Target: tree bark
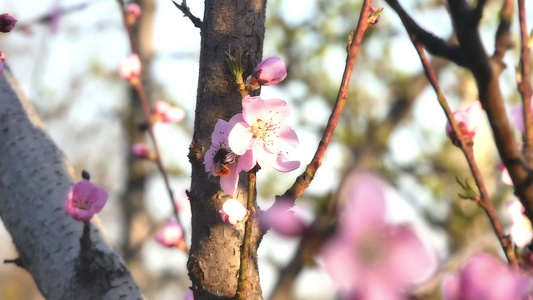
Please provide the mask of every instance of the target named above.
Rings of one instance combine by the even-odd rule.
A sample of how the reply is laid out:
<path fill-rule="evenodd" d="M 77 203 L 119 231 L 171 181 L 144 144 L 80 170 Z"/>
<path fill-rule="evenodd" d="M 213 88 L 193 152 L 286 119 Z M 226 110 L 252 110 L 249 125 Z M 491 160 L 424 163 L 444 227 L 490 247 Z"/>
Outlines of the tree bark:
<path fill-rule="evenodd" d="M 32 275 L 40 291 L 46 299 L 143 299 L 142 295 L 119 254 L 111 248 L 99 233 L 97 228 L 91 224 L 89 233 L 92 243 L 83 257 L 80 253 L 83 223 L 75 221 L 66 214 L 64 207 L 65 197 L 72 183 L 72 168 L 61 152 L 46 134 L 41 123 L 30 104 L 23 96 L 10 73 L 6 70 L 0 81 L 0 217 L 11 235 L 19 256 L 17 263 Z M 87 264 L 82 260 L 88 258 L 91 263 Z"/>
<path fill-rule="evenodd" d="M 240 251 L 244 230 L 243 226 L 233 226 L 223 223 L 217 211 L 229 196 L 221 191 L 218 177 L 213 177 L 206 173 L 203 161 L 205 152 L 211 146 L 211 136 L 217 119 L 229 120 L 232 116 L 242 111 L 241 97 L 225 61 L 227 57 L 226 52 L 242 48 L 244 52 L 243 64 L 245 68 L 245 76 L 251 74 L 253 68 L 261 61 L 264 35 L 266 0 L 238 0 L 224 1 L 206 0 L 201 37 L 200 65 L 194 131 L 189 157 L 192 167 L 192 182 L 189 194 L 192 212 L 192 240 L 188 265 L 189 275 L 192 281 L 195 299 L 228 299 L 234 297 L 236 293 Z M 262 299 L 257 267 L 256 252 L 262 233 L 255 222 L 252 232 L 251 256 L 254 263 L 249 264 L 247 275 L 248 284 L 247 299 Z M 238 191 L 235 196 L 244 206 L 247 193 L 245 176 L 241 174 Z"/>

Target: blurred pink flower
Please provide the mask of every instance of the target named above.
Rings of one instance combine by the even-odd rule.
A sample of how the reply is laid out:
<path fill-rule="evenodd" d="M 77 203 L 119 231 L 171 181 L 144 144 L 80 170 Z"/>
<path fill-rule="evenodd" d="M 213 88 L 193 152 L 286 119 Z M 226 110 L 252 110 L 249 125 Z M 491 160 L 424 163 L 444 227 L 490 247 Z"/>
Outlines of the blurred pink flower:
<path fill-rule="evenodd" d="M 126 18 L 126 23 L 128 27 L 132 27 L 136 22 L 138 18 L 141 14 L 141 7 L 136 3 L 130 3 L 126 6 L 125 10 Z"/>
<path fill-rule="evenodd" d="M 1 62 L 5 62 L 6 58 L 6 56 L 4 52 L 2 51 L 0 51 L 0 58 Z"/>
<path fill-rule="evenodd" d="M 206 172 L 210 172 L 215 176 L 220 176 L 220 184 L 225 193 L 231 195 L 235 194 L 238 185 L 239 175 L 241 171 L 250 171 L 255 165 L 251 151 L 247 151 L 241 155 L 237 155 L 231 151 L 228 145 L 228 122 L 219 119 L 216 124 L 212 136 L 212 144 L 209 150 L 205 153 L 204 162 Z"/>
<path fill-rule="evenodd" d="M 133 145 L 131 150 L 133 155 L 138 158 L 143 158 L 148 159 L 152 157 L 152 152 L 149 146 L 143 143 L 137 143 Z"/>
<path fill-rule="evenodd" d="M 129 56 L 122 59 L 119 66 L 119 75 L 124 79 L 128 81 L 132 84 L 138 82 L 141 71 L 141 63 L 139 58 L 137 54 L 133 54 Z"/>
<path fill-rule="evenodd" d="M 385 222 L 386 203 L 383 188 L 383 184 L 376 176 L 369 173 L 358 172 L 346 182 L 352 186 L 346 195 L 347 199 L 341 199 L 340 203 L 346 203 L 340 209 L 339 224 L 336 234 L 325 244 L 321 251 L 325 266 L 339 290 L 342 299 L 407 299 L 406 294 L 413 285 L 426 278 L 436 269 L 436 258 L 434 254 L 427 250 L 412 230 L 405 226 L 390 225 Z"/>
<path fill-rule="evenodd" d="M 514 199 L 507 202 L 506 207 L 510 215 L 513 224 L 511 228 L 511 235 L 515 245 L 521 248 L 526 246 L 530 243 L 533 238 L 533 231 L 532 226 L 530 221 L 524 214 L 524 208 L 518 199 Z"/>
<path fill-rule="evenodd" d="M 190 211 L 191 209 L 190 204 L 190 200 L 185 190 L 180 190 L 174 197 L 174 204 L 176 207 L 178 211 Z"/>
<path fill-rule="evenodd" d="M 163 228 L 160 232 L 155 235 L 155 240 L 162 245 L 168 247 L 180 247 L 180 245 L 184 243 L 183 238 L 184 234 L 183 229 L 181 225 L 177 220 L 173 219 L 169 219 L 166 223 Z"/>
<path fill-rule="evenodd" d="M 480 300 L 526 299 L 528 288 L 528 279 L 513 270 L 507 265 L 491 255 L 485 254 L 477 254 L 469 259 L 467 263 L 461 270 L 458 275 L 453 275 L 449 276 L 443 281 L 442 288 L 443 296 L 445 300 Z"/>
<path fill-rule="evenodd" d="M 286 67 L 284 62 L 280 58 L 276 56 L 271 56 L 260 63 L 254 70 L 254 72 L 248 81 L 252 90 L 258 89 L 260 86 L 265 85 L 263 86 L 273 85 L 277 84 L 285 79 L 287 75 Z"/>
<path fill-rule="evenodd" d="M 290 125 L 286 124 L 290 113 L 290 109 L 287 103 L 280 99 L 270 99 L 264 100 L 259 97 L 253 97 L 247 96 L 242 100 L 243 110 L 243 114 L 238 114 L 231 118 L 228 125 L 230 129 L 228 137 L 228 144 L 230 149 L 235 153 L 242 156 L 246 151 L 251 150 L 253 156 L 254 166 L 256 162 L 263 168 L 272 167 L 277 170 L 283 172 L 288 172 L 298 168 L 300 165 L 300 161 L 291 161 L 286 158 L 285 154 L 296 149 L 299 143 L 297 135 Z"/>
<path fill-rule="evenodd" d="M 16 22 L 17 24 L 17 19 L 8 13 L 3 13 L 5 14 L 0 14 L 0 32 L 7 33 L 14 29 Z"/>
<path fill-rule="evenodd" d="M 71 187 L 65 199 L 65 208 L 67 213 L 75 220 L 87 222 L 97 213 L 101 211 L 107 201 L 108 195 L 105 189 L 93 184 L 89 180 L 83 179 Z"/>
<path fill-rule="evenodd" d="M 266 230 L 271 229 L 280 234 L 289 237 L 301 236 L 305 230 L 306 226 L 302 219 L 295 215 L 294 211 L 291 210 L 294 202 L 278 198 L 277 197 L 275 204 L 267 210 L 260 214 L 260 225 Z"/>
<path fill-rule="evenodd" d="M 185 117 L 185 112 L 182 108 L 172 105 L 167 102 L 163 101 L 159 101 L 154 105 L 152 113 L 152 117 L 155 122 L 161 121 L 165 123 L 178 123 L 182 121 Z"/>
<path fill-rule="evenodd" d="M 248 214 L 246 209 L 238 200 L 234 199 L 228 199 L 223 205 L 219 212 L 220 215 L 224 223 L 225 222 L 234 225 L 245 220 Z"/>
<path fill-rule="evenodd" d="M 523 132 L 525 131 L 525 125 L 523 113 L 523 104 L 512 106 L 509 112 L 511 122 L 515 128 Z M 530 109 L 533 113 L 533 101 L 531 102 L 530 103 Z"/>
<path fill-rule="evenodd" d="M 467 140 L 472 141 L 481 122 L 482 114 L 482 107 L 480 101 L 475 101 L 465 110 L 459 110 L 453 113 L 454 118 L 458 125 L 459 129 L 463 135 Z M 446 134 L 451 140 L 454 145 L 459 145 L 459 141 L 457 135 L 453 131 L 450 123 L 448 122 L 446 125 Z"/>

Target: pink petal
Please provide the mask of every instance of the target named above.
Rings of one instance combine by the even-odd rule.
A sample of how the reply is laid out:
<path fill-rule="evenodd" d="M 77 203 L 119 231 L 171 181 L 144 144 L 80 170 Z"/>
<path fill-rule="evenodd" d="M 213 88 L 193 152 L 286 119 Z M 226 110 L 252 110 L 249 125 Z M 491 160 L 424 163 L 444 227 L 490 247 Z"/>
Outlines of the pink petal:
<path fill-rule="evenodd" d="M 214 163 L 214 156 L 219 149 L 213 146 L 211 146 L 209 150 L 205 153 L 204 157 L 204 161 L 205 171 L 209 173 L 210 171 L 214 176 L 218 176 L 219 175 L 215 173 L 213 169 Z"/>
<path fill-rule="evenodd" d="M 237 164 L 235 163 L 231 163 L 233 164 L 228 165 L 230 172 L 228 176 L 220 178 L 220 183 L 222 190 L 226 193 L 230 195 L 234 195 L 236 191 L 238 184 L 240 171 L 237 171 Z"/>
<path fill-rule="evenodd" d="M 228 137 L 228 144 L 230 148 L 235 154 L 242 155 L 248 150 L 252 148 L 254 140 L 247 124 L 243 122 L 234 123 L 233 127 L 230 127 L 230 131 Z M 232 123 L 230 119 L 230 125 Z"/>
<path fill-rule="evenodd" d="M 273 98 L 264 100 L 265 106 L 263 115 L 267 116 L 266 121 L 277 123 L 283 123 L 289 117 L 291 112 L 290 107 L 284 100 Z"/>
<path fill-rule="evenodd" d="M 294 237 L 299 236 L 303 233 L 306 228 L 306 226 L 302 219 L 295 215 L 294 211 L 291 210 L 292 206 L 292 202 L 282 201 L 278 204 L 273 206 L 269 209 L 264 212 L 260 215 L 260 221 L 261 225 L 265 228 L 271 228 L 282 235 L 290 237 Z"/>
<path fill-rule="evenodd" d="M 174 247 L 178 245 L 182 241 L 183 237 L 183 229 L 181 225 L 174 219 L 169 219 L 161 231 L 155 236 L 155 240 L 159 243 L 167 247 Z"/>
<path fill-rule="evenodd" d="M 247 210 L 238 200 L 234 199 L 228 199 L 223 205 L 219 212 L 223 221 L 230 224 L 234 225 L 239 222 L 243 221 L 247 214 Z"/>
<path fill-rule="evenodd" d="M 475 101 L 466 109 L 467 121 L 467 127 L 470 132 L 475 132 L 479 126 L 481 122 L 482 118 L 482 114 L 483 110 L 482 109 L 481 102 L 479 101 Z"/>
<path fill-rule="evenodd" d="M 511 121 L 514 127 L 522 132 L 524 132 L 525 131 L 524 124 L 525 123 L 523 117 L 523 105 L 519 104 L 521 105 L 512 106 L 509 113 Z"/>
<path fill-rule="evenodd" d="M 257 120 L 262 118 L 262 115 L 265 111 L 266 105 L 264 100 L 259 97 L 254 97 L 246 96 L 242 101 L 243 112 L 242 114 L 245 121 L 248 125 L 254 124 Z"/>
<path fill-rule="evenodd" d="M 212 134 L 212 143 L 216 145 L 227 145 L 228 143 L 228 122 L 223 120 L 219 119 L 216 124 L 214 130 Z"/>
<path fill-rule="evenodd" d="M 259 84 L 267 86 L 270 85 L 274 85 L 282 81 L 287 75 L 286 67 L 284 62 L 280 58 L 276 56 L 272 56 L 262 61 L 255 69 L 253 76 L 258 80 Z"/>
<path fill-rule="evenodd" d="M 369 172 L 355 171 L 346 179 L 340 191 L 345 193 L 339 196 L 347 202 L 345 207 L 340 208 L 340 222 L 341 226 L 339 229 L 341 233 L 350 236 L 358 235 L 362 232 L 366 232 L 371 228 L 384 224 L 386 209 L 385 197 L 383 189 L 383 183 L 377 176 Z"/>
<path fill-rule="evenodd" d="M 443 281 L 441 286 L 443 298 L 446 300 L 461 300 L 460 293 L 460 282 L 458 276 L 452 275 L 451 276 L 447 276 Z"/>
<path fill-rule="evenodd" d="M 285 156 L 280 154 L 281 155 L 277 155 L 276 162 L 273 166 L 273 168 L 281 172 L 289 172 L 294 170 L 300 167 L 300 161 L 292 161 L 288 160 Z"/>
<path fill-rule="evenodd" d="M 402 285 L 408 285 L 414 282 L 418 282 L 429 277 L 435 271 L 437 264 L 436 255 L 428 251 L 417 236 L 408 228 L 404 226 L 390 227 L 389 246 L 390 254 L 387 258 L 388 270 L 395 278 L 389 279 L 389 281 L 395 281 Z"/>
<path fill-rule="evenodd" d="M 244 153 L 246 154 L 241 155 L 238 160 L 238 164 L 237 171 L 239 172 L 243 171 L 247 172 L 251 170 L 256 165 L 256 161 L 252 151 L 249 150 Z"/>

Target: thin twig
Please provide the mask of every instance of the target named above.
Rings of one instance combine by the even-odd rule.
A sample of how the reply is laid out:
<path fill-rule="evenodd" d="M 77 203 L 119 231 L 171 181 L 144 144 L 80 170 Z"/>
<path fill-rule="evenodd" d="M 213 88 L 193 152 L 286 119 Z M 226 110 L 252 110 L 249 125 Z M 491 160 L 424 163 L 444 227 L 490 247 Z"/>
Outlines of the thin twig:
<path fill-rule="evenodd" d="M 447 101 L 439 85 L 437 77 L 432 68 L 426 56 L 422 45 L 417 39 L 415 35 L 411 33 L 410 37 L 419 56 L 429 81 L 437 94 L 437 98 L 446 115 L 446 116 L 459 140 L 459 145 L 466 158 L 477 186 L 481 195 L 481 199 L 479 199 L 480 206 L 484 209 L 499 240 L 504 251 L 508 261 L 513 268 L 517 269 L 519 268 L 516 256 L 510 237 L 505 235 L 504 231 L 495 209 L 491 201 L 479 169 L 475 161 L 473 153 L 473 142 L 465 139 L 447 103 Z"/>
<path fill-rule="evenodd" d="M 200 29 L 204 28 L 203 27 L 203 23 L 202 20 L 192 14 L 189 7 L 187 5 L 186 0 L 183 0 L 182 3 L 183 4 L 179 4 L 174 1 L 172 1 L 177 8 L 187 17 L 190 19 L 194 26 Z"/>
<path fill-rule="evenodd" d="M 256 184 L 256 178 L 257 168 L 254 168 L 248 172 L 248 186 L 247 209 L 250 214 L 248 218 L 245 223 L 245 229 L 243 241 L 241 248 L 240 257 L 240 261 L 239 274 L 237 286 L 237 299 L 242 300 L 246 299 L 246 286 L 247 288 L 246 279 L 246 273 L 248 269 L 248 264 L 250 259 L 250 255 L 251 235 L 253 225 L 253 221 L 255 218 L 255 206 Z"/>
<path fill-rule="evenodd" d="M 132 87 L 137 93 L 141 103 L 144 116 L 146 120 L 148 132 L 153 145 L 155 156 L 154 161 L 162 176 L 173 210 L 174 216 L 178 223 L 182 224 L 179 215 L 178 210 L 174 201 L 174 195 L 169 180 L 168 175 L 162 163 L 158 144 L 153 129 L 154 123 L 150 116 L 150 110 L 144 87 L 142 80 L 138 80 L 136 84 L 132 85 Z M 124 23 L 127 30 L 130 44 L 131 53 L 137 53 L 134 41 L 132 29 L 127 23 L 126 19 L 127 19 L 123 0 L 118 0 L 123 16 Z M 182 240 L 186 240 L 185 235 Z"/>
<path fill-rule="evenodd" d="M 520 27 L 521 52 L 520 61 L 520 79 L 518 83 L 518 90 L 521 95 L 523 103 L 523 111 L 525 134 L 524 149 L 525 157 L 529 165 L 533 166 L 533 118 L 531 110 L 531 101 L 532 91 L 530 75 L 530 56 L 529 39 L 527 27 L 525 0 L 518 0 L 518 11 Z"/>
<path fill-rule="evenodd" d="M 328 121 L 327 126 L 312 161 L 308 165 L 306 169 L 296 180 L 292 187 L 284 193 L 283 197 L 294 200 L 303 194 L 303 193 L 313 179 L 317 170 L 321 166 L 323 158 L 332 138 L 335 129 L 339 121 L 341 113 L 346 103 L 347 99 L 349 85 L 351 78 L 352 72 L 356 62 L 356 58 L 364 36 L 367 30 L 371 24 L 368 21 L 372 0 L 364 0 L 358 24 L 353 37 L 353 41 L 348 46 L 348 53 L 345 67 L 341 83 L 334 107 Z"/>

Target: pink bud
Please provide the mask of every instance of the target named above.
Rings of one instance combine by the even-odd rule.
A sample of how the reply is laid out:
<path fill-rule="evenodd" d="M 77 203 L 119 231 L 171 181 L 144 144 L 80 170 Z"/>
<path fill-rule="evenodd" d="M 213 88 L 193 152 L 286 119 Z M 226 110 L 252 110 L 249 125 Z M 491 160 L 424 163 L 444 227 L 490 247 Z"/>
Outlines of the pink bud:
<path fill-rule="evenodd" d="M 133 54 L 128 57 L 123 58 L 120 63 L 119 68 L 119 73 L 122 78 L 130 82 L 131 83 L 138 80 L 139 77 L 141 72 L 141 63 L 139 58 L 137 54 Z"/>
<path fill-rule="evenodd" d="M 286 78 L 287 74 L 285 63 L 277 56 L 272 56 L 262 61 L 257 67 L 256 67 L 252 76 L 256 81 L 259 85 L 265 85 L 263 86 L 273 85 L 277 84 Z"/>
<path fill-rule="evenodd" d="M 185 117 L 185 112 L 181 107 L 173 106 L 168 103 L 164 101 L 158 101 L 154 106 L 153 110 L 153 114 L 154 122 L 161 121 L 167 123 L 177 123 L 182 121 Z"/>
<path fill-rule="evenodd" d="M 66 197 L 65 205 L 66 211 L 74 220 L 88 222 L 95 214 L 101 211 L 107 201 L 108 195 L 105 189 L 91 183 L 90 181 L 83 179 L 71 187 L 69 192 Z"/>
<path fill-rule="evenodd" d="M 150 147 L 148 145 L 141 143 L 137 143 L 132 146 L 132 154 L 138 158 L 150 158 L 152 154 Z"/>
<path fill-rule="evenodd" d="M 136 3 L 129 3 L 125 9 L 126 17 L 126 22 L 129 27 L 133 26 L 141 14 L 141 10 L 140 6 Z"/>
<path fill-rule="evenodd" d="M 161 231 L 155 236 L 155 240 L 162 245 L 168 247 L 179 247 L 183 242 L 183 229 L 180 223 L 179 223 L 174 219 L 169 219 Z"/>
<path fill-rule="evenodd" d="M 479 101 L 475 101 L 465 110 L 459 110 L 453 113 L 456 122 L 462 134 L 467 142 L 472 142 L 480 123 L 481 123 L 482 109 L 481 103 Z M 456 134 L 453 130 L 449 121 L 446 126 L 446 133 L 447 135 L 455 145 L 459 145 L 460 142 Z"/>
<path fill-rule="evenodd" d="M 228 199 L 223 205 L 222 209 L 219 210 L 219 214 L 224 222 L 234 225 L 240 222 L 244 221 L 247 215 L 247 211 L 244 207 L 238 200 L 234 199 Z"/>
<path fill-rule="evenodd" d="M 0 51 L 0 58 L 1 62 L 5 62 L 6 58 L 6 56 L 4 52 L 2 51 Z"/>
<path fill-rule="evenodd" d="M 17 22 L 17 19 L 16 19 L 11 15 L 7 13 L 0 15 L 0 32 L 8 33 L 9 32 L 12 30 Z"/>

